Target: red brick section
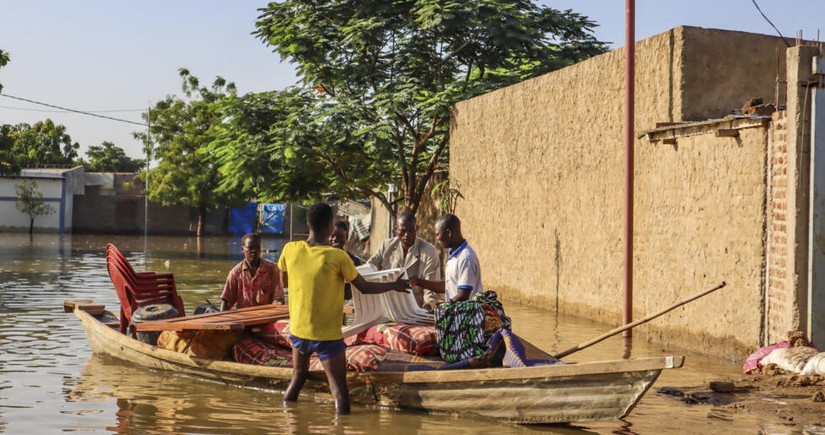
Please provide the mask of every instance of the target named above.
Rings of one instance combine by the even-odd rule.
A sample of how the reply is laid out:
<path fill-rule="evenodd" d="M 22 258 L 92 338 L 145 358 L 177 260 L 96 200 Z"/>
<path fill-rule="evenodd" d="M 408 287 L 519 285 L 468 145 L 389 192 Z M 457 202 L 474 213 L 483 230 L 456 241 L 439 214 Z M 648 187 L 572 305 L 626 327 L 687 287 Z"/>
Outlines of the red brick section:
<path fill-rule="evenodd" d="M 768 257 L 769 265 L 766 308 L 768 343 L 782 340 L 791 324 L 793 316 L 793 288 L 789 279 L 793 276 L 792 263 L 789 259 L 790 252 L 787 240 L 788 234 L 787 210 L 788 206 L 787 196 L 788 190 L 788 148 L 786 111 L 777 111 L 772 114 L 772 123 L 770 133 L 771 158 L 768 166 L 770 191 L 768 225 L 769 248 Z"/>

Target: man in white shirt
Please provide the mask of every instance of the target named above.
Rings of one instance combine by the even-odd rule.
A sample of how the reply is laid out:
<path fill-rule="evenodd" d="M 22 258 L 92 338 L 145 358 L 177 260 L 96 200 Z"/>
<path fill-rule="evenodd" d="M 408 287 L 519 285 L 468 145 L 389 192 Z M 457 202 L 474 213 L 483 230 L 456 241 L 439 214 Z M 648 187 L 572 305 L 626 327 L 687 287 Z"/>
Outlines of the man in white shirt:
<path fill-rule="evenodd" d="M 445 214 L 438 219 L 435 225 L 436 234 L 438 243 L 449 250 L 449 255 L 446 266 L 445 281 L 437 281 L 418 278 L 410 279 L 410 284 L 439 293 L 446 293 L 447 302 L 466 301 L 474 294 L 482 291 L 480 266 L 476 254 L 463 237 L 461 231 L 459 218 L 452 214 Z"/>

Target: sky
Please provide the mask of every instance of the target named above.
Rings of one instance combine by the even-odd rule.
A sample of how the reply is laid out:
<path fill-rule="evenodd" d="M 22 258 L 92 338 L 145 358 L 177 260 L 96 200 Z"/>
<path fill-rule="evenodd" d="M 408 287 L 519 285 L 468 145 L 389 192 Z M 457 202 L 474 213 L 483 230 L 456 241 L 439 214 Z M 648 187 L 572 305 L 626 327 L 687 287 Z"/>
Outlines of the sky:
<path fill-rule="evenodd" d="M 240 93 L 280 89 L 297 82 L 293 66 L 280 60 L 277 54 L 252 35 L 258 11 L 267 2 L 246 0 L 138 0 L 0 0 L 0 49 L 10 53 L 11 62 L 0 70 L 2 94 L 142 123 L 140 114 L 167 95 L 181 94 L 178 68 L 186 67 L 204 83 L 210 83 L 217 75 L 235 83 Z M 636 0 L 636 41 L 684 25 L 776 35 L 775 31 L 759 13 L 751 0 Z M 84 157 L 88 146 L 111 140 L 131 157 L 142 158 L 142 145 L 131 136 L 140 126 L 66 112 L 0 96 L 0 124 L 32 123 L 49 118 L 67 127 L 67 133 L 81 145 L 80 155 Z M 820 28 L 825 39 L 825 0 L 757 0 L 758 5 L 784 36 L 793 38 L 800 29 L 806 39 L 815 39 Z M 616 49 L 624 45 L 625 0 L 541 0 L 541 4 L 564 10 L 570 9 L 589 17 L 599 25 L 594 32 L 596 37 Z"/>

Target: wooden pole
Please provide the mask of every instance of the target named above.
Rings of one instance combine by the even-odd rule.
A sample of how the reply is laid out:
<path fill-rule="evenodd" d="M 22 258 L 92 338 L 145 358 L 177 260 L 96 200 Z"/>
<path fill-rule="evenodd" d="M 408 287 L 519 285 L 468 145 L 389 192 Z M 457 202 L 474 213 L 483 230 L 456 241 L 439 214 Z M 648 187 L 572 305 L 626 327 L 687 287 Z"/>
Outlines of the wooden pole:
<path fill-rule="evenodd" d="M 663 310 L 645 317 L 641 319 L 612 330 L 596 338 L 584 343 L 578 345 L 554 355 L 557 358 L 561 358 L 583 349 L 591 346 L 612 336 L 647 322 L 671 311 L 674 309 L 700 298 L 726 286 L 726 282 L 723 281 L 721 284 L 672 305 Z"/>
<path fill-rule="evenodd" d="M 626 0 L 625 53 L 625 110 L 624 114 L 625 172 L 625 211 L 624 234 L 624 300 L 623 323 L 627 325 L 632 323 L 633 301 L 633 253 L 634 205 L 635 139 L 634 135 L 635 119 L 635 0 Z M 629 328 L 625 330 L 624 337 L 631 337 L 631 332 Z"/>

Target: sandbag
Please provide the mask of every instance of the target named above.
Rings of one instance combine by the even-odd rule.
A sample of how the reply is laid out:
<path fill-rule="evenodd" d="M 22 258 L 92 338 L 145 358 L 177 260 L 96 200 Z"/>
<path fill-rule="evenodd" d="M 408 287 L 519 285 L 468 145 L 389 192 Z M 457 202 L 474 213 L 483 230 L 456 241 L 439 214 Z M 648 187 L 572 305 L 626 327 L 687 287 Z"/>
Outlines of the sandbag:
<path fill-rule="evenodd" d="M 801 373 L 813 356 L 819 352 L 815 349 L 810 347 L 792 347 L 788 348 L 780 348 L 774 350 L 759 362 L 763 367 L 769 364 L 774 364 L 780 369 L 796 373 Z"/>
<path fill-rule="evenodd" d="M 814 355 L 810 358 L 801 372 L 802 375 L 825 375 L 825 352 L 821 352 Z"/>
<path fill-rule="evenodd" d="M 750 374 L 759 370 L 763 367 L 760 363 L 762 359 L 777 349 L 792 347 L 787 341 L 782 341 L 769 346 L 761 348 L 753 353 L 748 357 L 743 365 L 743 373 Z"/>

